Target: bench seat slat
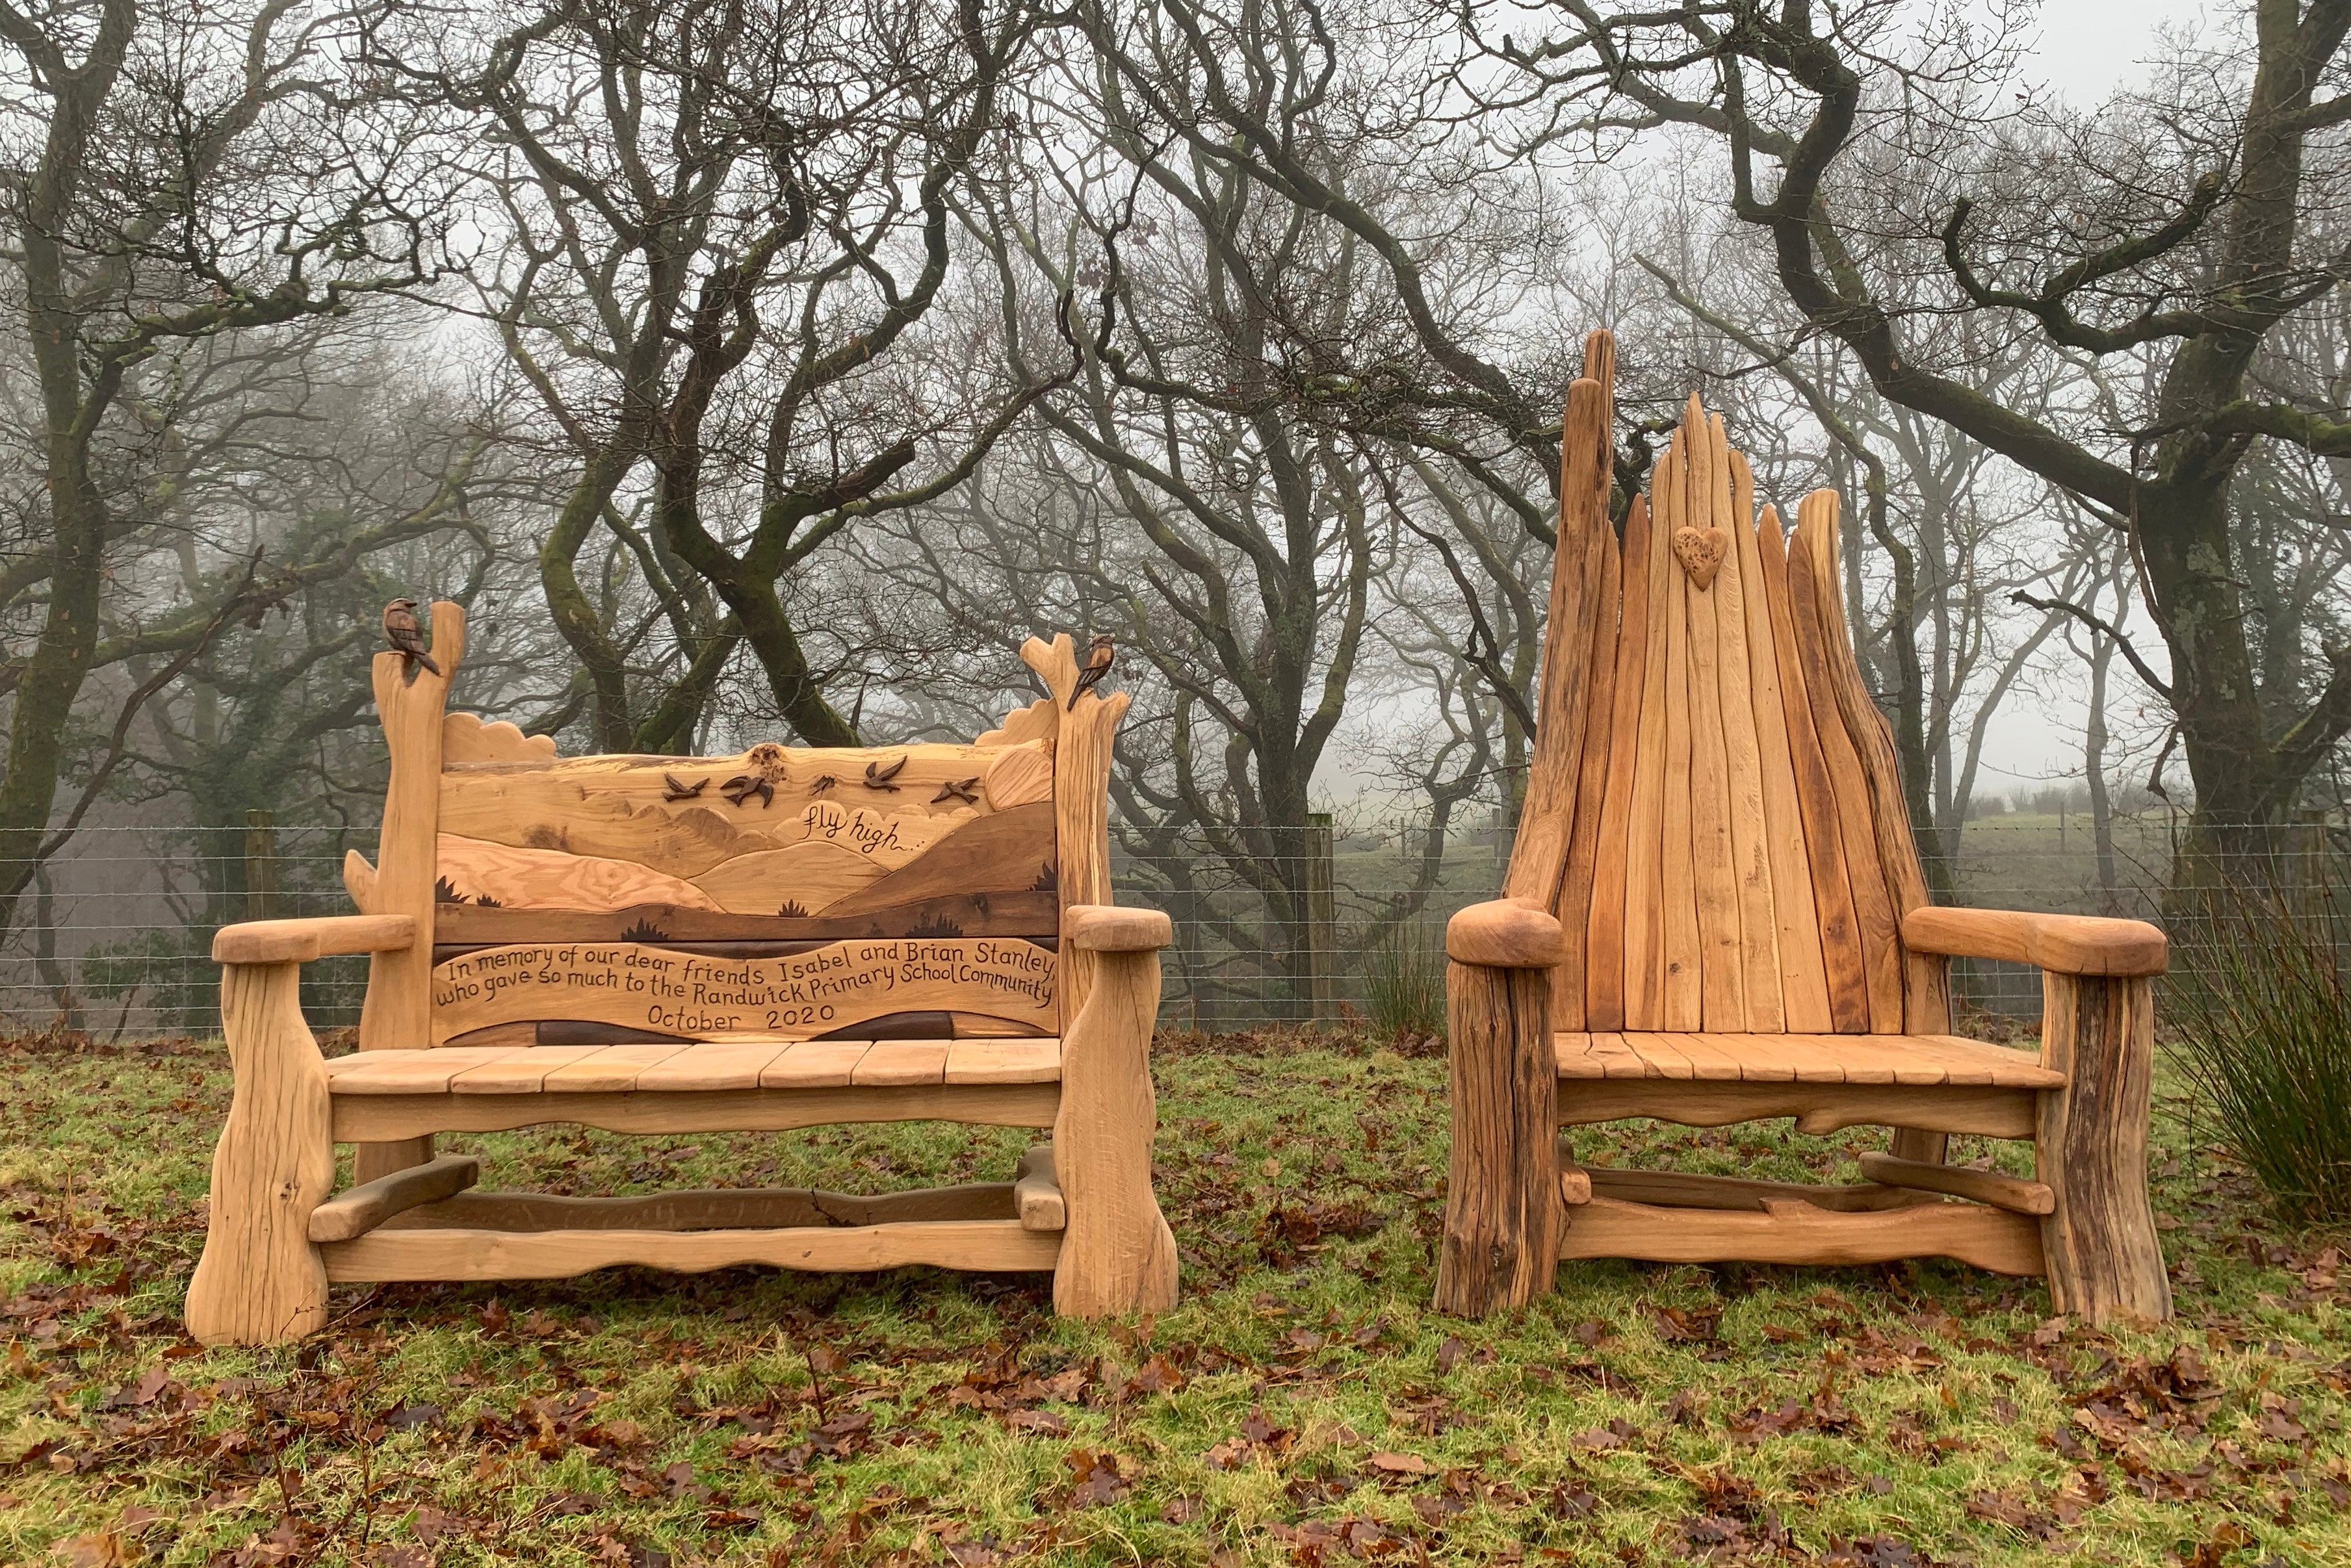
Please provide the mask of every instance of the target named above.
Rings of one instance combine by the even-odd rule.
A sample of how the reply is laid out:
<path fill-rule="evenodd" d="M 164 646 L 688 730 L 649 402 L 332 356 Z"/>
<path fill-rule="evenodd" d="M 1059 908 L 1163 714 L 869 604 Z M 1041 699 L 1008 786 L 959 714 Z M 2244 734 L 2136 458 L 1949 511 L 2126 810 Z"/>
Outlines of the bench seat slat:
<path fill-rule="evenodd" d="M 459 1047 L 371 1052 L 329 1062 L 329 1092 L 338 1095 L 522 1095 L 540 1093 L 701 1093 L 743 1089 L 883 1087 L 927 1085 L 1013 1085 L 1059 1082 L 1061 1042 L 1057 1038 L 1004 1040 L 787 1041 L 507 1047 Z"/>
<path fill-rule="evenodd" d="M 2042 1065 L 2035 1054 L 1949 1035 L 1834 1034 L 1628 1033 L 1614 1034 L 1561 1033 L 1555 1038 L 1558 1069 L 1562 1079 L 1582 1080 L 1636 1076 L 1678 1081 L 1724 1076 L 1719 1063 L 1736 1063 L 1742 1081 L 1878 1085 L 1927 1088 L 1941 1086 L 2027 1088 L 2061 1088 L 2065 1075 Z M 1643 1071 L 1628 1071 L 1627 1063 L 1636 1061 Z"/>

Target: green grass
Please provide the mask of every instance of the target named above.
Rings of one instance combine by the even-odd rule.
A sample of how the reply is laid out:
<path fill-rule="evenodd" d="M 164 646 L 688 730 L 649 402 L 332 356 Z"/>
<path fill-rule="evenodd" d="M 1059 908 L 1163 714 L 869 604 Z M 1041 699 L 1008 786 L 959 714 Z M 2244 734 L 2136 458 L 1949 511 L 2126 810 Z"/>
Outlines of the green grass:
<path fill-rule="evenodd" d="M 1182 1305 L 1155 1322 L 1082 1325 L 1053 1320 L 1040 1280 L 912 1271 L 832 1279 L 739 1270 L 694 1278 L 622 1270 L 547 1285 L 337 1289 L 331 1329 L 302 1347 L 264 1354 L 196 1349 L 178 1333 L 180 1296 L 199 1247 L 205 1165 L 227 1089 L 216 1045 L 114 1054 L 0 1050 L 0 1561 L 544 1565 L 722 1563 L 1415 1563 L 1719 1562 L 2247 1563 L 2351 1563 L 2351 1480 L 2344 1436 L 2351 1345 L 2337 1256 L 2323 1237 L 2274 1234 L 2242 1177 L 2202 1144 L 2211 1130 L 2168 1097 L 2158 1130 L 2157 1189 L 2181 1315 L 2158 1332 L 2105 1334 L 2052 1321 L 2042 1287 L 1941 1264 L 1840 1271 L 1572 1264 L 1539 1307 L 1479 1324 L 1428 1310 L 1444 1174 L 1444 1063 L 1325 1036 L 1163 1041 L 1159 1185 L 1186 1263 Z M 490 1183 L 588 1192 L 727 1182 L 874 1189 L 1008 1174 L 1025 1134 L 904 1127 L 653 1139 L 552 1132 L 444 1142 L 486 1155 Z M 1865 1136 L 1805 1140 L 1770 1124 L 1704 1133 L 1634 1125 L 1587 1137 L 1593 1159 L 1840 1180 Z"/>

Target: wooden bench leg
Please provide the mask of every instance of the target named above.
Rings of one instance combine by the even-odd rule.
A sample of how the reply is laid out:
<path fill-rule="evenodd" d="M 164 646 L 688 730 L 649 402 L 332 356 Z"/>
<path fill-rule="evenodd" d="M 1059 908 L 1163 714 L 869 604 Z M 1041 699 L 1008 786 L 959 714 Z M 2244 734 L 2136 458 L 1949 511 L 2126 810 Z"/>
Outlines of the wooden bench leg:
<path fill-rule="evenodd" d="M 2152 1073 L 2152 999 L 2148 979 L 2077 976 L 2048 972 L 2044 974 L 2043 1063 L 2068 1075 L 2067 1087 L 2040 1094 L 2035 1137 L 2039 1178 L 2053 1193 L 2053 1210 L 2041 1221 L 2049 1282 L 2055 1309 L 2102 1324 L 2122 1319 L 2167 1320 L 2171 1314 L 2170 1294 L 2147 1189 L 2147 1157 Z"/>
<path fill-rule="evenodd" d="M 223 980 L 223 1024 L 235 1076 L 233 1102 L 211 1168 L 209 1226 L 204 1249 L 189 1287 L 183 1316 L 190 1335 L 204 1343 L 276 1344 L 300 1338 L 323 1327 L 327 1316 L 328 1278 L 319 1252 L 307 1237 L 310 1214 L 330 1191 L 334 1171 L 329 1093 L 323 1061 L 300 1011 L 297 963 L 226 965 Z"/>
<path fill-rule="evenodd" d="M 1061 1106 L 1054 1127 L 1053 1158 L 1068 1217 L 1055 1269 L 1053 1300 L 1059 1315 L 1093 1317 L 1169 1310 L 1176 1301 L 1177 1261 L 1175 1241 L 1152 1190 L 1151 1165 L 1155 1129 L 1155 1096 L 1149 1071 L 1149 1045 L 1160 994 L 1160 963 L 1155 950 L 1092 953 L 1065 942 L 1063 961 L 1090 966 L 1081 1009 L 1064 1032 Z"/>
<path fill-rule="evenodd" d="M 1452 1139 L 1447 1210 L 1435 1305 L 1442 1312 L 1472 1318 L 1525 1304 L 1552 1288 L 1559 1255 L 1562 1210 L 1557 1139 L 1558 1067 L 1549 1024 L 1551 971 L 1453 961 L 1447 967 Z"/>

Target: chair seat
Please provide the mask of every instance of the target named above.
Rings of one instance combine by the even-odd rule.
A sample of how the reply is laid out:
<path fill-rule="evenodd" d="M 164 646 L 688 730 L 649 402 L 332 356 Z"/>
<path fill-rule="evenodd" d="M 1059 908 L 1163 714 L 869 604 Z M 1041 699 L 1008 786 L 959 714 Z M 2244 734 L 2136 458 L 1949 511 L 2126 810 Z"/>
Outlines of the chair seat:
<path fill-rule="evenodd" d="M 1641 1079 L 2053 1088 L 2065 1085 L 2064 1075 L 2042 1065 L 2036 1054 L 1947 1034 L 1781 1034 L 1562 1032 L 1555 1036 L 1560 1077 L 1565 1080 Z"/>
<path fill-rule="evenodd" d="M 743 1041 L 597 1045 L 464 1046 L 365 1052 L 327 1061 L 329 1090 L 335 1096 L 486 1095 L 689 1092 L 1056 1083 L 1061 1077 L 1061 1040 L 1032 1039 Z"/>

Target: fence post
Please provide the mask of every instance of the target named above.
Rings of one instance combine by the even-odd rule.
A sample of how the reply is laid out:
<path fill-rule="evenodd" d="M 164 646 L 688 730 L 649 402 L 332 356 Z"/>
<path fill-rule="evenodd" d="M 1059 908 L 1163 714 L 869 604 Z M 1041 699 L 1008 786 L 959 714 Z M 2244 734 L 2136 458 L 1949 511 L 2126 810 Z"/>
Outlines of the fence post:
<path fill-rule="evenodd" d="M 244 846 L 246 919 L 252 919 L 276 918 L 278 903 L 277 855 L 274 812 L 256 809 L 246 811 Z"/>
<path fill-rule="evenodd" d="M 1335 912 L 1332 816 L 1326 813 L 1309 813 L 1302 837 L 1308 937 L 1309 1015 L 1317 1022 L 1333 1019 L 1336 1013 L 1335 956 Z"/>

